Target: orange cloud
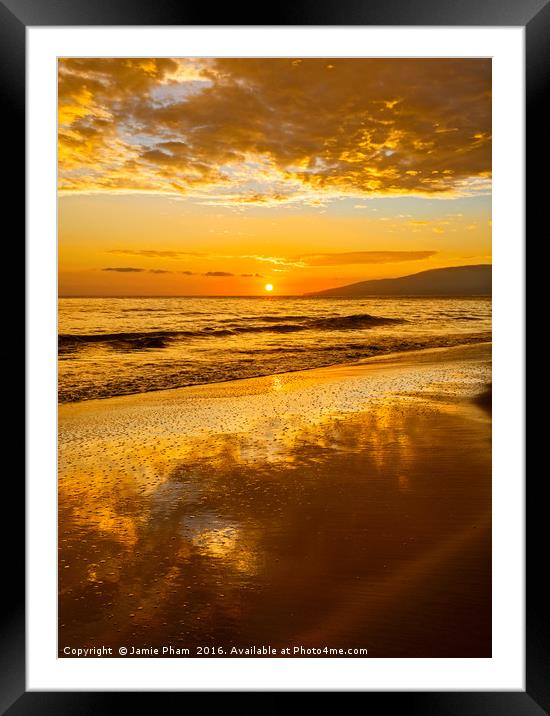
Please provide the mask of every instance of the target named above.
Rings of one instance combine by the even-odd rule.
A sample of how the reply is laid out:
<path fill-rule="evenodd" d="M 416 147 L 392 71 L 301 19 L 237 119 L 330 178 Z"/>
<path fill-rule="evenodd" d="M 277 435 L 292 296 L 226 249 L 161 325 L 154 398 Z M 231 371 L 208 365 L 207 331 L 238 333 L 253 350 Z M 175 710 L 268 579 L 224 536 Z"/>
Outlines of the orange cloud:
<path fill-rule="evenodd" d="M 356 252 L 328 253 L 302 255 L 299 258 L 306 262 L 308 266 L 329 266 L 359 264 L 373 264 L 394 263 L 421 260 L 429 258 L 435 255 L 438 251 L 360 251 Z"/>
<path fill-rule="evenodd" d="M 131 273 L 136 273 L 146 271 L 142 268 L 130 267 L 108 267 L 101 270 L 108 272 Z"/>
<path fill-rule="evenodd" d="M 336 196 L 472 194 L 489 191 L 491 171 L 491 61 L 483 59 L 267 59 L 65 59 L 59 61 L 59 169 L 61 191 L 151 192 L 194 195 L 206 203 L 271 205 L 296 201 L 317 205 Z"/>
<path fill-rule="evenodd" d="M 189 251 L 163 250 L 135 249 L 127 248 L 129 249 L 116 249 L 108 250 L 107 253 L 125 255 L 142 256 L 148 258 L 176 258 L 185 257 L 202 256 L 203 254 L 199 252 Z"/>

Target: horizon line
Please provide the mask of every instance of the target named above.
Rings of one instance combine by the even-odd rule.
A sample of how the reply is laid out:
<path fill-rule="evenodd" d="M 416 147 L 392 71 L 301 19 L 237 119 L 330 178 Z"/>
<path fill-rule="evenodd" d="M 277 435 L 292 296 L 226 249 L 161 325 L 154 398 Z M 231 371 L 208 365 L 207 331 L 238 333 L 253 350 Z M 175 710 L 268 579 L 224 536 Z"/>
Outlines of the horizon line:
<path fill-rule="evenodd" d="M 72 298 L 79 299 L 89 298 L 106 299 L 118 298 L 123 299 L 146 299 L 153 298 L 157 299 L 166 298 L 209 298 L 248 299 L 253 298 L 272 299 L 283 298 L 334 299 L 338 298 L 360 300 L 372 298 L 388 298 L 393 299 L 417 297 L 418 298 L 436 298 L 489 297 L 493 294 L 487 293 L 440 294 L 368 294 L 364 296 L 338 295 L 332 296 L 309 293 L 307 294 L 285 294 L 275 295 L 271 294 L 231 295 L 218 294 L 208 295 L 199 294 L 183 295 L 178 294 L 116 295 L 58 295 L 58 299 L 68 299 Z"/>

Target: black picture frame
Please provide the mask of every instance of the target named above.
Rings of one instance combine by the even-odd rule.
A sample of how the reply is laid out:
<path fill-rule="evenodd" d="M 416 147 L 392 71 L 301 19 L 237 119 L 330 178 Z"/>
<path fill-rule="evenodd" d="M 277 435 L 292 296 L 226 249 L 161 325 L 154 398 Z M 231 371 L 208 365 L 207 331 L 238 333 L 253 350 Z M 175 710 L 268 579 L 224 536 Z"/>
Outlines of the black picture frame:
<path fill-rule="evenodd" d="M 4 187 L 5 205 L 21 225 L 24 221 L 25 153 L 25 35 L 28 26 L 139 25 L 152 26 L 175 25 L 265 25 L 274 26 L 297 25 L 332 26 L 340 25 L 431 26 L 520 26 L 525 28 L 526 92 L 526 147 L 528 189 L 525 193 L 527 213 L 534 225 L 538 207 L 546 205 L 546 185 L 533 174 L 547 143 L 547 115 L 543 110 L 545 82 L 549 69 L 550 43 L 550 0 L 416 0 L 386 0 L 382 4 L 366 0 L 306 0 L 266 7 L 263 15 L 255 8 L 230 4 L 212 9 L 204 5 L 170 0 L 110 0 L 107 4 L 93 0 L 0 0 L 0 82 L 3 113 L 13 155 L 10 171 L 11 181 Z M 541 512 L 547 509 L 544 498 L 545 480 L 531 480 L 526 491 L 526 665 L 526 691 L 475 692 L 364 692 L 366 708 L 395 708 L 406 714 L 530 715 L 550 713 L 550 662 L 547 593 L 543 585 L 545 571 L 538 556 L 539 545 L 545 545 L 546 521 Z M 163 708 L 181 708 L 181 694 L 161 692 L 90 693 L 74 692 L 27 692 L 25 684 L 25 539 L 24 529 L 25 492 L 23 476 L 13 472 L 5 481 L 6 503 L 17 516 L 6 539 L 4 575 L 11 575 L 4 585 L 5 604 L 1 612 L 0 709 L 11 716 L 30 713 L 81 714 L 100 714 L 121 706 L 121 699 L 138 695 L 141 706 L 154 705 L 161 695 Z"/>

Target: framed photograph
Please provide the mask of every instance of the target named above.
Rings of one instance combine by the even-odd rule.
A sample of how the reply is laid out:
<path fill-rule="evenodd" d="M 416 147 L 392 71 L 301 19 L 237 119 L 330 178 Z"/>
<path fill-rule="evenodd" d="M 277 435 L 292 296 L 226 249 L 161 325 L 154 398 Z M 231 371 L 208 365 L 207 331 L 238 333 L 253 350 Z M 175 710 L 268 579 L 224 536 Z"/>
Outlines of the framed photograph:
<path fill-rule="evenodd" d="M 26 531 L 13 527 L 14 584 L 3 617 L 2 709 L 10 713 L 109 710 L 113 694 L 236 691 L 362 691 L 373 705 L 388 699 L 415 713 L 550 714 L 547 634 L 535 557 L 542 536 L 540 486 L 525 486 L 525 136 L 543 136 L 542 83 L 548 68 L 550 11 L 543 0 L 504 10 L 496 3 L 393 3 L 381 9 L 353 4 L 278 10 L 268 19 L 218 16 L 219 25 L 203 24 L 207 14 L 166 5 L 4 2 L 0 8 L 5 106 L 21 146 L 13 173 L 26 178 L 27 433 L 25 501 L 21 481 L 10 487 L 7 504 L 24 504 Z M 540 201 L 541 185 L 528 185 L 530 201 Z M 23 180 L 7 188 L 22 203 Z"/>

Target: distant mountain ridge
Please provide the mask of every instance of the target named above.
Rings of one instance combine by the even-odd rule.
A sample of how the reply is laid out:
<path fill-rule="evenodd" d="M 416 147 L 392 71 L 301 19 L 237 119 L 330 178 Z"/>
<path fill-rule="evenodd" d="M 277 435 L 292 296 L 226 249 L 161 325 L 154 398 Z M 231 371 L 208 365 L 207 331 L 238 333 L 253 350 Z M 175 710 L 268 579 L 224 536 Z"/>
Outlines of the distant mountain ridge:
<path fill-rule="evenodd" d="M 435 296 L 492 295 L 492 264 L 483 264 L 478 265 L 453 267 L 428 270 L 398 278 L 363 281 L 317 292 L 305 294 L 307 296 L 324 297 L 360 297 L 372 295 L 387 296 L 404 296 L 408 295 Z"/>

